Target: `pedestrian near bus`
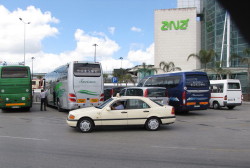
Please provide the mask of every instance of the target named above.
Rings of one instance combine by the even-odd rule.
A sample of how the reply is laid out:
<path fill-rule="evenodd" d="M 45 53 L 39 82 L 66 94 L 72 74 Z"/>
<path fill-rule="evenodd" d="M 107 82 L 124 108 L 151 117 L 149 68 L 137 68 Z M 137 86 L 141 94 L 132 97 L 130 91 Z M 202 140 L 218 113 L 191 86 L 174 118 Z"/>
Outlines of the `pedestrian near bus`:
<path fill-rule="evenodd" d="M 43 111 L 43 107 L 44 107 L 44 111 L 46 111 L 47 99 L 46 90 L 45 92 L 42 88 L 40 95 L 41 102 L 40 111 Z"/>

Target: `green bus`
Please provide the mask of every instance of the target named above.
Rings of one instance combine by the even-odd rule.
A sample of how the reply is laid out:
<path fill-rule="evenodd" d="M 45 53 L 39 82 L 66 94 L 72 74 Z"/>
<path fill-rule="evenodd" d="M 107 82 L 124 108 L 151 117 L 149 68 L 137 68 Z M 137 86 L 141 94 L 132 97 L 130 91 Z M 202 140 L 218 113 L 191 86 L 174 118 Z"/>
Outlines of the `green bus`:
<path fill-rule="evenodd" d="M 32 85 L 30 69 L 28 66 L 15 65 L 9 65 L 5 66 L 0 66 L 0 109 L 22 108 L 29 110 L 32 106 Z"/>

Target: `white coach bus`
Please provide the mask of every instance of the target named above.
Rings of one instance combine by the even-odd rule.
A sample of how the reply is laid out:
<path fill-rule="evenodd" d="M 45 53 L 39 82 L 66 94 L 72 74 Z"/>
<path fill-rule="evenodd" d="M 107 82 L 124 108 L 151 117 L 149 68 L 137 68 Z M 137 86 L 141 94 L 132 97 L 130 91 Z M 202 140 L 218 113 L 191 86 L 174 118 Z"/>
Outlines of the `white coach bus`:
<path fill-rule="evenodd" d="M 92 106 L 96 106 L 104 102 L 103 81 L 103 77 L 101 65 L 100 63 L 96 63 L 75 61 L 59 67 L 52 72 L 45 74 L 45 88 L 47 95 L 48 105 L 57 107 L 59 111 L 69 110 L 86 107 Z"/>

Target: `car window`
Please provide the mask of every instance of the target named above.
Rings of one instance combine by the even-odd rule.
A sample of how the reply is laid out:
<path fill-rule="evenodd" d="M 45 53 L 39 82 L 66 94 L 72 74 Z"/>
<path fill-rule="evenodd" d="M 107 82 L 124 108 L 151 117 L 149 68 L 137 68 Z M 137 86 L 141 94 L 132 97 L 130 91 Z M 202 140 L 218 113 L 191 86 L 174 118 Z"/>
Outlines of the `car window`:
<path fill-rule="evenodd" d="M 126 96 L 143 96 L 143 90 L 141 89 L 127 89 L 126 94 Z"/>
<path fill-rule="evenodd" d="M 150 108 L 150 106 L 148 104 L 141 100 L 137 99 L 129 99 L 128 101 L 127 99 L 126 109 L 141 109 Z"/>
<path fill-rule="evenodd" d="M 125 109 L 126 104 L 126 100 L 119 100 L 115 101 L 113 104 L 112 102 L 111 109 L 114 110 L 120 110 Z"/>
<path fill-rule="evenodd" d="M 125 89 L 122 89 L 120 92 L 120 96 L 124 96 L 125 94 Z"/>
<path fill-rule="evenodd" d="M 153 89 L 148 89 L 148 97 L 166 97 L 166 89 L 155 88 Z"/>

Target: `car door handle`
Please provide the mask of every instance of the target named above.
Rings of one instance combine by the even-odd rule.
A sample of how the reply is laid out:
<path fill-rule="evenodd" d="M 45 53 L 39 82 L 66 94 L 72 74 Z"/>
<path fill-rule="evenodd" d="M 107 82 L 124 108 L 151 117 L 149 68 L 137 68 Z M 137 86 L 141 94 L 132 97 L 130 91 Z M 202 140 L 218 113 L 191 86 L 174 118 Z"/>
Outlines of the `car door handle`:
<path fill-rule="evenodd" d="M 148 111 L 142 111 L 145 112 L 150 112 Z"/>
<path fill-rule="evenodd" d="M 128 113 L 124 111 L 122 112 L 120 113 Z"/>

